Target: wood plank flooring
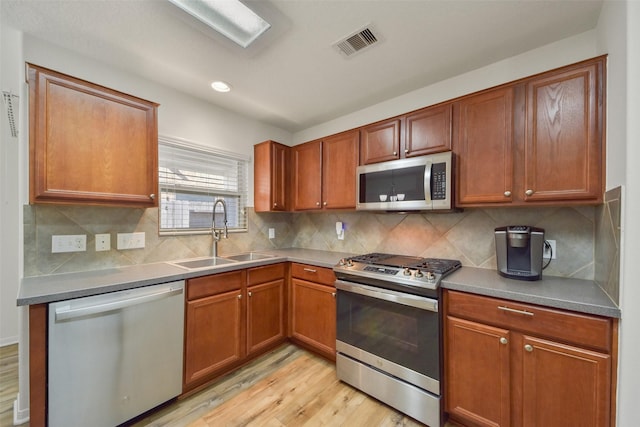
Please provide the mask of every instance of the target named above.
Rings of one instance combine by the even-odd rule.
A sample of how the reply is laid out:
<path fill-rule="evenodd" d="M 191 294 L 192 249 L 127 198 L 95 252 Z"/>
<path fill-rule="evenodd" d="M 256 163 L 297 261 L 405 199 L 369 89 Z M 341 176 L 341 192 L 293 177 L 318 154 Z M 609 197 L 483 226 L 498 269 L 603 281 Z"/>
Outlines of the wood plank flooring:
<path fill-rule="evenodd" d="M 151 426 L 156 427 L 207 427 L 264 426 L 268 427 L 323 426 L 346 426 L 353 427 L 396 426 L 417 427 L 423 425 L 372 398 L 341 382 L 336 378 L 335 365 L 292 344 L 284 344 L 273 351 L 255 360 L 231 374 L 222 377 L 209 387 L 187 398 L 175 401 L 130 424 L 131 427 Z M 12 406 L 17 394 L 17 345 L 0 347 L 0 427 L 12 426 Z"/>

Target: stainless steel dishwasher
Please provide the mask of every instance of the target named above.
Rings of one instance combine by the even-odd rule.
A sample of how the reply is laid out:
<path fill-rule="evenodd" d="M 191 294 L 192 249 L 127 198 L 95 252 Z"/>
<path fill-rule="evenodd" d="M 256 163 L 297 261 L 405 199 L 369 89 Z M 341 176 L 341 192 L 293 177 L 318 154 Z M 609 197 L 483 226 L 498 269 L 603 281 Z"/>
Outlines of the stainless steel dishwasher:
<path fill-rule="evenodd" d="M 49 304 L 48 367 L 48 427 L 82 425 L 114 427 L 180 394 L 182 386 L 183 335 L 184 323 L 184 281 L 180 281 L 53 303 Z"/>

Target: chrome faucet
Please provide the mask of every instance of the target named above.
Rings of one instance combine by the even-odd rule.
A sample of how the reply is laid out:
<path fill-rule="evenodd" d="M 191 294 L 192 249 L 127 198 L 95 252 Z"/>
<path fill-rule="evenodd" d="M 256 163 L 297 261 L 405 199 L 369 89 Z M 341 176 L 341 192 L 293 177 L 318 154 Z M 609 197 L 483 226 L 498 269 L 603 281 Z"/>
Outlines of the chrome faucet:
<path fill-rule="evenodd" d="M 227 210 L 225 201 L 222 199 L 217 199 L 213 205 L 212 218 L 212 226 L 213 248 L 212 246 L 213 257 L 218 257 L 218 251 L 217 244 L 223 236 L 225 239 L 228 238 L 227 215 Z M 222 204 L 224 217 L 224 227 L 221 229 L 215 227 L 215 210 L 218 203 Z"/>

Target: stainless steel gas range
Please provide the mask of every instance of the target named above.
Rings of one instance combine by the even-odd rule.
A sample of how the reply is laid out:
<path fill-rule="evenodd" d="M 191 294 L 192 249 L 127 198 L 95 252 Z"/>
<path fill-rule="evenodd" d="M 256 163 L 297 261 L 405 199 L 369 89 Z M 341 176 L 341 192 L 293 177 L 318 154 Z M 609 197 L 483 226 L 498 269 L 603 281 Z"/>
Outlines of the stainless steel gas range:
<path fill-rule="evenodd" d="M 421 422 L 433 427 L 440 426 L 442 421 L 441 386 L 440 381 L 442 370 L 440 362 L 442 351 L 440 340 L 441 327 L 440 298 L 441 292 L 439 288 L 441 279 L 461 266 L 460 261 L 377 253 L 372 253 L 341 260 L 333 269 L 337 278 L 336 284 L 337 292 L 337 372 L 338 378 Z"/>

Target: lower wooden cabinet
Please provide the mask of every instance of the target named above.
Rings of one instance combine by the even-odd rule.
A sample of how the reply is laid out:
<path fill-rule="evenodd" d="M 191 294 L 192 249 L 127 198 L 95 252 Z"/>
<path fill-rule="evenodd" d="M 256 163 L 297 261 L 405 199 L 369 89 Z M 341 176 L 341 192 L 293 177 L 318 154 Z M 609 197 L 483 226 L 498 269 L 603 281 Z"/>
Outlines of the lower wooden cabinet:
<path fill-rule="evenodd" d="M 616 328 L 613 319 L 586 315 L 457 292 L 446 291 L 445 298 L 445 409 L 453 421 L 468 426 L 522 426 L 527 427 L 580 426 L 605 427 L 611 425 L 613 401 L 612 396 L 612 361 L 616 358 L 614 342 Z"/>
<path fill-rule="evenodd" d="M 285 339 L 285 282 L 286 264 L 276 264 L 195 278 L 187 280 L 185 332 L 184 375 L 183 391 L 189 391 L 238 366 L 248 359 L 277 345 Z"/>
<path fill-rule="evenodd" d="M 290 308 L 290 335 L 293 340 L 331 360 L 335 360 L 336 342 L 336 291 L 334 286 L 335 276 L 331 269 L 302 264 L 292 263 L 292 270 Z"/>

